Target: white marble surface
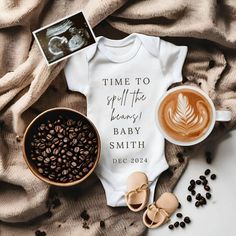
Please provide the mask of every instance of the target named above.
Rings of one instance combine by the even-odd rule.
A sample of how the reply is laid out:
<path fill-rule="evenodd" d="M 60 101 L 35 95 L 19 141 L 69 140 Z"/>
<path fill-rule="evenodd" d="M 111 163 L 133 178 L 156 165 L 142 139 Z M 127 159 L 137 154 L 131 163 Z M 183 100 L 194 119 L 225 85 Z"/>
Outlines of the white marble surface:
<path fill-rule="evenodd" d="M 206 163 L 203 153 L 200 153 L 196 156 L 192 157 L 186 171 L 175 189 L 174 193 L 177 195 L 182 205 L 180 212 L 191 217 L 192 222 L 185 229 L 179 228 L 170 231 L 166 225 L 157 229 L 148 230 L 148 236 L 155 236 L 159 235 L 166 236 L 200 236 L 236 236 L 236 131 L 231 132 L 229 137 L 220 143 L 217 149 L 215 158 L 212 164 L 210 165 Z M 214 181 L 210 181 L 210 186 L 212 186 L 212 198 L 205 207 L 195 208 L 193 201 L 192 203 L 187 202 L 186 197 L 188 193 L 187 187 L 189 184 L 190 179 L 195 178 L 202 174 L 208 167 L 211 171 L 217 175 L 217 179 Z M 170 219 L 173 224 L 177 219 L 175 215 Z M 201 190 L 203 192 L 202 188 L 198 187 L 197 190 Z"/>

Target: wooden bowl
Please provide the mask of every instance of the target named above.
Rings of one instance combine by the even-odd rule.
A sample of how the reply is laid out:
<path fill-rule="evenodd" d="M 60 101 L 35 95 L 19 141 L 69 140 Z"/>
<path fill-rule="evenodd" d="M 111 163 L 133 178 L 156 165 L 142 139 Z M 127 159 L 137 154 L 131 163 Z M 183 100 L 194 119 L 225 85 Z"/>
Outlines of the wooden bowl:
<path fill-rule="evenodd" d="M 99 134 L 96 128 L 92 122 L 85 116 L 79 112 L 75 110 L 68 108 L 63 107 L 59 107 L 57 108 L 53 108 L 45 111 L 40 114 L 35 118 L 32 121 L 28 126 L 25 131 L 23 138 L 22 149 L 23 147 L 23 155 L 26 162 L 29 168 L 34 175 L 43 181 L 51 185 L 59 186 L 63 187 L 72 186 L 78 184 L 82 182 L 93 172 L 97 165 L 100 159 L 101 143 Z M 93 167 L 80 179 L 76 180 L 72 182 L 64 182 L 66 183 L 53 181 L 39 173 L 32 159 L 30 154 L 31 152 L 31 147 L 30 143 L 32 142 L 33 136 L 37 131 L 37 127 L 38 128 L 40 124 L 45 123 L 49 120 L 55 120 L 60 116 L 58 115 L 66 116 L 73 120 L 79 121 L 80 120 L 90 125 L 90 129 L 92 126 L 92 130 L 96 137 L 97 141 L 97 152 Z"/>

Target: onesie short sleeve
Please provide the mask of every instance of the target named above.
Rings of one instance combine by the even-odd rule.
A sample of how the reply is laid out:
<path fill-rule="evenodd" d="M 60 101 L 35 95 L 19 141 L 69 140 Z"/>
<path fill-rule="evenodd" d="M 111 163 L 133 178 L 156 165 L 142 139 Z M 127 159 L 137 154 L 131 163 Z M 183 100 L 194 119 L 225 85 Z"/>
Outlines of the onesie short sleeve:
<path fill-rule="evenodd" d="M 82 50 L 76 54 L 71 57 L 68 62 L 64 69 L 65 75 L 67 81 L 68 87 L 70 90 L 79 92 L 85 95 L 87 95 L 89 85 L 88 82 L 88 62 L 86 52 L 86 50 Z"/>
<path fill-rule="evenodd" d="M 182 68 L 186 57 L 187 51 L 187 47 L 185 46 L 177 46 L 173 44 L 163 40 L 160 40 L 160 58 L 162 69 L 164 75 L 167 79 L 170 84 L 183 81 L 182 80 Z"/>

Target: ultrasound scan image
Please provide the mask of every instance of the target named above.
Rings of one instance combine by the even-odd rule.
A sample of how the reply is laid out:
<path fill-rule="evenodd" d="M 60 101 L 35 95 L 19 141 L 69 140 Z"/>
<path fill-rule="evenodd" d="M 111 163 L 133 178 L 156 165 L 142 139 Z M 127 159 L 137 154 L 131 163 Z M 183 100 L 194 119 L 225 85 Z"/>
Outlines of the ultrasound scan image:
<path fill-rule="evenodd" d="M 35 37 L 37 37 L 38 41 L 43 52 L 49 64 L 57 61 L 91 44 L 95 43 L 95 39 L 84 17 L 82 12 L 79 13 L 61 21 L 48 27 L 42 29 L 35 32 Z"/>

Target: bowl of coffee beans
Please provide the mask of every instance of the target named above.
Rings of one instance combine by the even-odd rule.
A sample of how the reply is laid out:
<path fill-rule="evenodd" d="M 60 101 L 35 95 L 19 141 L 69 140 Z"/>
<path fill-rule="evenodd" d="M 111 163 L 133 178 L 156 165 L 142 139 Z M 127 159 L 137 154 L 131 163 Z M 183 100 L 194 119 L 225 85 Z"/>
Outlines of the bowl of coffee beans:
<path fill-rule="evenodd" d="M 27 164 L 34 175 L 49 184 L 59 186 L 71 186 L 79 183 L 86 179 L 94 170 L 100 158 L 100 138 L 97 129 L 87 117 L 80 113 L 72 109 L 62 107 L 50 109 L 37 116 L 29 125 L 24 133 L 23 142 L 23 155 Z"/>

